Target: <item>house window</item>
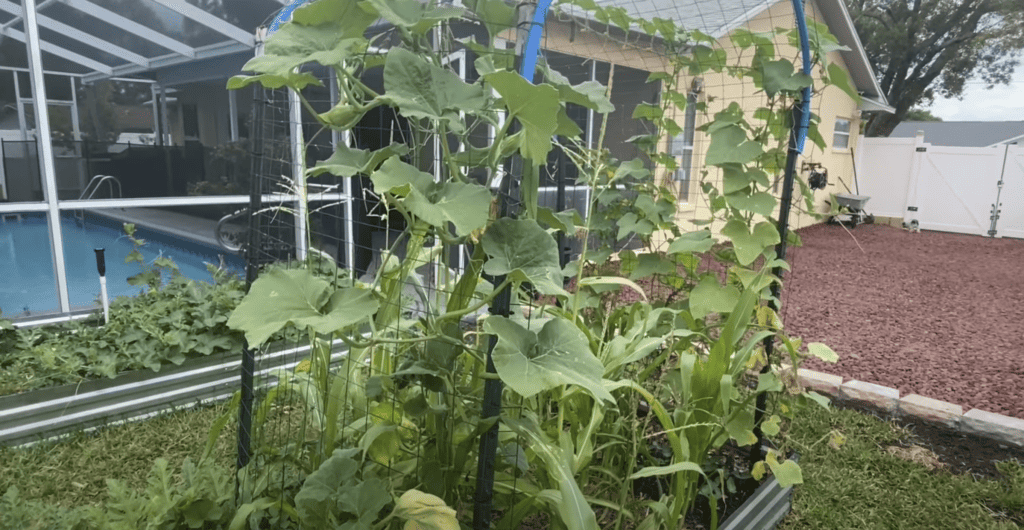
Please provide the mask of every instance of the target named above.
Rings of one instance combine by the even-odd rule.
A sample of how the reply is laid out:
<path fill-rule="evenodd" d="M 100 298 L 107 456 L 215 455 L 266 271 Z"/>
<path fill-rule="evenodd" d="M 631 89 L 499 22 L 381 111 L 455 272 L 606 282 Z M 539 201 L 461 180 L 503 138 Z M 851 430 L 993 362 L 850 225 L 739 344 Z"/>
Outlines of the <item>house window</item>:
<path fill-rule="evenodd" d="M 838 149 L 845 150 L 849 148 L 851 122 L 847 119 L 837 118 L 835 124 L 833 136 L 833 148 Z"/>

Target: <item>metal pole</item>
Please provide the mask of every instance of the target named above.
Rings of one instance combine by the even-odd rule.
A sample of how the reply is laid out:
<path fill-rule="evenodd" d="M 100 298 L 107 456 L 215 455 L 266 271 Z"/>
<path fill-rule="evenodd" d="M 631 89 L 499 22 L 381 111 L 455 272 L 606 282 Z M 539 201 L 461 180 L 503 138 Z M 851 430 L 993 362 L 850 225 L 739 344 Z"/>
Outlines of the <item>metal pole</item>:
<path fill-rule="evenodd" d="M 150 86 L 152 111 L 153 115 L 154 135 L 154 145 L 162 147 L 164 143 L 160 105 L 161 98 L 159 92 L 157 84 L 151 84 Z"/>
<path fill-rule="evenodd" d="M 262 210 L 262 199 L 261 178 L 265 170 L 262 144 L 264 132 L 263 123 L 266 101 L 263 88 L 255 88 L 254 93 L 253 122 L 251 152 L 252 168 L 250 186 L 247 239 L 244 251 L 246 262 L 246 288 L 249 288 L 258 276 L 261 245 L 262 246 L 258 212 Z M 239 469 L 248 464 L 251 454 L 252 416 L 254 397 L 255 351 L 246 344 L 242 351 L 241 374 L 241 396 L 239 408 L 237 459 L 236 465 Z"/>
<path fill-rule="evenodd" d="M 237 91 L 233 90 L 228 91 L 229 115 L 230 141 L 236 143 L 239 139 L 238 107 L 237 104 Z"/>
<path fill-rule="evenodd" d="M 478 462 L 473 525 L 474 530 L 489 530 L 493 521 L 493 498 L 495 465 L 498 443 L 498 421 L 481 437 L 478 451 Z M 540 5 L 520 4 L 520 20 L 530 20 L 532 24 L 520 25 L 516 45 L 521 75 L 532 83 L 534 78 L 537 49 L 547 12 L 552 0 L 540 0 Z M 487 418 L 500 416 L 503 385 L 499 378 L 485 380 L 481 417 Z M 508 198 L 516 187 L 511 174 L 501 180 L 498 202 L 499 216 L 510 216 Z M 490 310 L 491 315 L 506 316 L 510 314 L 511 289 L 507 287 L 493 300 Z M 488 373 L 496 374 L 492 354 L 497 341 L 496 337 L 490 336 L 486 367 Z M 487 278 L 495 286 L 504 281 L 504 276 Z"/>
<path fill-rule="evenodd" d="M 37 145 L 46 201 L 48 205 L 48 214 L 51 248 L 53 255 L 56 283 L 60 312 L 70 312 L 70 306 L 64 255 L 64 247 L 58 205 L 58 191 L 53 153 L 39 37 L 39 32 L 36 16 L 36 0 L 23 0 L 23 12 L 25 36 L 32 88 L 38 141 Z"/>
<path fill-rule="evenodd" d="M 9 200 L 9 196 L 7 188 L 6 171 L 6 149 L 4 145 L 4 139 L 0 137 L 0 200 L 7 201 Z"/>
<path fill-rule="evenodd" d="M 166 90 L 163 85 L 159 85 L 161 126 L 160 133 L 163 137 L 161 145 L 168 145 L 172 144 L 171 140 L 167 96 Z"/>
<path fill-rule="evenodd" d="M 344 205 L 344 217 L 345 259 L 346 267 L 355 278 L 355 270 L 354 266 L 355 258 L 354 223 L 354 207 L 352 193 L 352 180 L 356 177 L 343 178 L 343 186 L 342 191 L 346 198 Z M 351 140 L 351 130 L 337 131 L 332 130 L 332 145 L 343 145 L 349 148 Z M 330 96 L 332 105 L 337 104 L 340 98 L 337 73 L 332 70 L 332 77 L 330 85 Z"/>
<path fill-rule="evenodd" d="M 302 125 L 302 107 L 300 98 L 296 92 L 288 90 L 290 122 L 290 132 L 292 163 L 292 175 L 294 191 L 298 198 L 294 205 L 296 258 L 301 261 L 306 259 L 307 253 L 307 223 L 308 201 L 306 181 L 304 174 L 305 167 Z"/>
<path fill-rule="evenodd" d="M 77 142 L 81 141 L 81 127 L 78 109 L 77 88 L 76 77 L 68 77 L 71 90 L 71 113 L 73 132 L 73 140 Z"/>
<path fill-rule="evenodd" d="M 997 233 L 997 224 L 1000 217 L 1001 210 L 1000 209 L 1001 192 L 1003 188 L 1004 182 L 1005 171 L 1008 159 L 1008 151 L 1011 144 L 1006 144 L 1000 177 L 997 186 L 997 195 L 995 203 L 992 205 L 992 209 L 990 217 L 990 228 L 987 233 L 990 237 L 994 237 Z"/>
<path fill-rule="evenodd" d="M 790 211 L 793 198 L 795 172 L 797 159 L 800 154 L 799 143 L 800 127 L 803 110 L 801 105 L 796 105 L 792 111 L 793 125 L 790 133 L 778 222 L 777 226 L 780 237 L 780 241 L 775 248 L 777 259 L 782 260 L 786 258 Z M 754 432 L 758 442 L 751 447 L 750 457 L 751 463 L 762 460 L 761 448 L 763 444 L 763 433 L 761 429 L 761 423 L 767 406 L 767 392 L 757 395 L 754 419 L 755 423 Z M 779 279 L 771 284 L 770 290 L 772 298 L 768 303 L 768 307 L 775 312 L 779 312 L 779 304 L 775 301 L 780 299 L 781 291 L 781 283 L 784 271 L 783 267 L 775 267 L 772 272 Z M 771 359 L 774 352 L 775 335 L 764 338 L 763 344 L 765 355 L 765 364 L 760 373 L 769 373 L 771 369 Z"/>
<path fill-rule="evenodd" d="M 566 209 L 566 194 L 565 175 L 568 170 L 568 164 L 567 155 L 559 149 L 556 165 L 556 211 L 561 212 Z M 569 253 L 567 249 L 567 238 L 565 232 L 559 231 L 557 237 L 557 242 L 559 250 L 559 265 L 563 268 L 568 264 L 569 258 Z"/>

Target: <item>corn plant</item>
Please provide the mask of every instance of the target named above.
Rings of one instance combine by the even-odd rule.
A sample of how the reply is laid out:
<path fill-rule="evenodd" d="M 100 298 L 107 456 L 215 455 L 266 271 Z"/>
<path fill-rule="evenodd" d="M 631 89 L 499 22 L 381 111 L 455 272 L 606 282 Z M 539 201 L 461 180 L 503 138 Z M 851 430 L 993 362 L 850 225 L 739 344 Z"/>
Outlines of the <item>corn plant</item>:
<path fill-rule="evenodd" d="M 229 89 L 257 84 L 294 91 L 324 130 L 350 131 L 369 110 L 387 105 L 410 122 L 411 141 L 369 151 L 338 144 L 332 156 L 307 169 L 302 178 L 367 175 L 377 197 L 406 220 L 405 257 L 388 252 L 371 282 L 326 282 L 307 268 L 270 268 L 257 279 L 228 322 L 256 348 L 286 329 L 308 336 L 312 356 L 296 370 L 282 374 L 256 410 L 256 429 L 268 422 L 277 395 L 300 395 L 319 435 L 280 447 L 257 448 L 257 462 L 288 460 L 293 487 L 243 499 L 247 520 L 254 524 L 269 517 L 280 527 L 305 526 L 306 487 L 326 476 L 373 476 L 373 463 L 403 472 L 366 486 L 397 499 L 396 514 L 407 496 L 430 495 L 453 513 L 466 514 L 476 467 L 478 439 L 498 421 L 507 429 L 499 441 L 497 497 L 506 503 L 499 524 L 515 525 L 533 514 L 547 513 L 553 528 L 595 529 L 610 511 L 616 527 L 677 528 L 698 494 L 708 454 L 730 440 L 742 447 L 754 443 L 754 400 L 761 393 L 776 394 L 787 411 L 817 396 L 803 393 L 780 368 L 752 376 L 764 363 L 761 343 L 774 336 L 787 345 L 793 367 L 807 354 L 833 355 L 821 344 L 804 351 L 796 340 L 784 336 L 778 315 L 764 306 L 778 261 L 773 250 L 780 238 L 770 218 L 777 201 L 764 189 L 779 172 L 777 141 L 784 136 L 787 106 L 811 78 L 793 72 L 792 63 L 762 55 L 752 68 L 736 69 L 770 94 L 768 110 L 747 118 L 736 104 L 710 118 L 708 163 L 726 172 L 726 190 L 706 186 L 713 217 L 725 223 L 718 241 L 709 230 L 685 231 L 674 223 L 674 198 L 642 161 L 615 161 L 601 145 L 585 149 L 565 106 L 576 103 L 603 117 L 614 109 L 606 88 L 595 81 L 574 85 L 541 63 L 545 81 L 534 85 L 512 70 L 507 56 L 492 40 L 517 21 L 514 9 L 497 1 L 467 2 L 468 9 L 411 0 L 320 0 L 298 9 L 244 69 L 254 74 L 231 79 Z M 683 71 L 725 70 L 725 64 L 690 59 L 690 53 L 719 58 L 704 35 L 674 27 L 670 21 L 647 22 L 579 3 L 628 30 L 638 26 L 676 45 L 667 71 L 656 73 L 666 84 L 666 105 L 684 105 L 675 84 Z M 592 192 L 589 216 L 538 207 L 539 167 L 556 144 L 572 158 Z M 471 246 L 472 257 L 416 319 L 403 312 L 403 292 L 424 263 L 437 263 L 447 271 L 447 247 Z M 479 80 L 468 83 L 446 67 L 441 54 L 452 24 L 482 22 L 487 35 L 464 44 L 474 53 Z M 515 217 L 503 213 L 492 190 L 511 159 L 522 160 L 521 207 Z M 340 102 L 320 114 L 303 97 L 304 88 L 321 83 L 306 67 L 314 63 L 334 71 Z M 650 516 L 631 512 L 633 483 L 651 477 L 668 481 L 664 494 L 648 501 Z M 668 246 L 657 252 L 615 254 L 607 240 L 633 234 L 649 245 L 656 233 L 668 234 Z M 506 386 L 502 402 L 510 407 L 499 418 L 484 418 L 480 408 L 485 380 L 498 378 Z M 504 291 L 510 294 L 516 314 L 487 316 L 477 328 L 466 329 L 464 318 L 491 306 Z M 582 232 L 582 253 L 563 269 L 553 234 L 575 237 Z M 763 463 L 784 483 L 800 482 L 798 465 L 771 453 Z M 423 171 L 424 147 L 432 139 L 441 139 L 440 179 Z M 379 17 L 391 24 L 387 54 L 370 53 L 378 39 L 364 36 Z M 662 107 L 641 107 L 640 115 L 654 122 L 662 136 L 678 129 Z M 669 298 L 651 300 L 637 281 L 650 277 L 675 289 Z M 699 267 L 701 256 L 711 253 L 728 266 L 725 280 Z M 470 131 L 488 125 L 497 132 L 485 147 L 469 143 Z M 365 85 L 360 76 L 371 68 L 382 68 L 383 94 Z M 331 346 L 338 339 L 349 349 L 341 368 L 331 367 Z M 317 488 L 316 502 L 342 502 L 344 491 Z M 374 504 L 356 519 L 369 525 L 388 504 Z M 285 473 L 285 465 L 249 474 L 254 484 L 266 484 L 266 473 Z M 642 301 L 623 306 L 613 300 L 623 290 L 636 292 Z M 632 209 L 620 199 L 627 182 L 639 194 Z M 658 136 L 647 139 L 653 161 L 661 161 Z M 587 235 L 615 232 L 592 249 Z M 769 435 L 779 432 L 775 415 L 761 427 Z M 652 444 L 664 441 L 667 455 L 653 456 Z M 441 252 L 427 247 L 426 241 L 440 242 Z"/>

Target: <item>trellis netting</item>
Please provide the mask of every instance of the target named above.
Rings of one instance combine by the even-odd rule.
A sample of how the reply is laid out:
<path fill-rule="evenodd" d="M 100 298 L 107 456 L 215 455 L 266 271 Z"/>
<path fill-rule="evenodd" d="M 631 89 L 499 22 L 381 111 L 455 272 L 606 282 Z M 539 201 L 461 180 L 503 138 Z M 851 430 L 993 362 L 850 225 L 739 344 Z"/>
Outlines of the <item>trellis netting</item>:
<path fill-rule="evenodd" d="M 662 462 L 657 439 L 633 462 L 617 461 L 618 436 L 590 438 L 632 401 L 613 398 L 602 366 L 559 361 L 565 352 L 599 343 L 563 318 L 584 279 L 581 270 L 612 272 L 623 280 L 603 282 L 598 292 L 642 288 L 679 298 L 693 283 L 660 281 L 666 267 L 682 266 L 663 257 L 691 234 L 697 248 L 732 225 L 717 215 L 727 193 L 756 221 L 775 223 L 775 204 L 764 199 L 782 188 L 794 107 L 811 78 L 803 73 L 794 4 L 749 0 L 627 0 L 555 2 L 549 8 L 491 0 L 465 0 L 459 5 L 417 2 L 322 0 L 290 6 L 261 35 L 266 43 L 247 68 L 258 75 L 233 80 L 230 87 L 260 82 L 254 103 L 253 172 L 246 251 L 251 292 L 231 320 L 249 339 L 239 426 L 240 501 L 253 507 L 253 517 L 310 517 L 307 486 L 335 465 L 334 486 L 360 491 L 379 512 L 394 491 L 416 490 L 445 501 L 463 523 L 479 528 L 547 527 L 560 516 L 567 527 L 622 524 L 622 494 L 658 500 L 664 483 L 655 480 L 649 492 L 620 489 L 624 477 L 608 477 L 615 465 L 634 470 Z M 742 123 L 759 135 L 723 148 L 712 139 Z M 812 21 L 813 53 L 824 57 L 839 45 Z M 811 107 L 806 155 L 823 148 Z M 339 505 L 320 506 L 338 518 L 361 516 Z M 758 186 L 734 189 L 738 170 Z M 795 206 L 809 215 L 816 205 L 805 196 Z M 650 420 L 631 415 L 637 429 L 649 428 Z M 538 430 L 554 421 L 565 429 Z"/>

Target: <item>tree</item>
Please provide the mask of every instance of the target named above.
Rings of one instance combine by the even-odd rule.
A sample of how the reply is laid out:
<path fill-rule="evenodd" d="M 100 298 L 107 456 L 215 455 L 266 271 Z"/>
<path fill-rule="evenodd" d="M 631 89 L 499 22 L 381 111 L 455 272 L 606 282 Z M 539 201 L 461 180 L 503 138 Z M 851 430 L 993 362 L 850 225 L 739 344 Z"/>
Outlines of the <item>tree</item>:
<path fill-rule="evenodd" d="M 915 108 L 908 111 L 905 117 L 905 121 L 932 122 L 943 122 L 942 118 L 934 115 L 929 110 Z"/>
<path fill-rule="evenodd" d="M 968 78 L 980 78 L 990 86 L 1009 83 L 1024 44 L 1024 12 L 1020 8 L 1020 0 L 847 0 L 853 20 L 870 62 L 880 80 L 881 87 L 889 102 L 896 110 L 895 114 L 875 114 L 868 123 L 866 131 L 867 136 L 888 136 L 899 122 L 905 120 L 913 107 L 930 104 L 936 95 L 961 98 Z"/>

